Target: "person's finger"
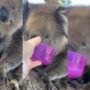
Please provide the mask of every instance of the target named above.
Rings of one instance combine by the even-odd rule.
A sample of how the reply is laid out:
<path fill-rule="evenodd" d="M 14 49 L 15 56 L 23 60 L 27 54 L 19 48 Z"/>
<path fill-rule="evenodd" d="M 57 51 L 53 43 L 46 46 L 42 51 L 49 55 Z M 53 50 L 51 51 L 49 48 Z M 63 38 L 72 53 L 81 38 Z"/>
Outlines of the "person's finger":
<path fill-rule="evenodd" d="M 40 61 L 31 61 L 32 65 L 32 68 L 39 66 L 42 64 Z M 31 66 L 30 65 L 30 67 L 31 67 Z"/>
<path fill-rule="evenodd" d="M 29 60 L 25 61 L 23 59 L 23 79 L 24 79 L 29 75 L 27 74 L 31 71 L 30 70 L 36 67 L 41 65 L 42 63 L 39 61 L 33 61 Z"/>
<path fill-rule="evenodd" d="M 39 36 L 34 38 L 33 38 L 29 40 L 28 39 L 28 43 L 29 43 L 34 47 L 40 43 L 41 41 L 41 37 Z"/>

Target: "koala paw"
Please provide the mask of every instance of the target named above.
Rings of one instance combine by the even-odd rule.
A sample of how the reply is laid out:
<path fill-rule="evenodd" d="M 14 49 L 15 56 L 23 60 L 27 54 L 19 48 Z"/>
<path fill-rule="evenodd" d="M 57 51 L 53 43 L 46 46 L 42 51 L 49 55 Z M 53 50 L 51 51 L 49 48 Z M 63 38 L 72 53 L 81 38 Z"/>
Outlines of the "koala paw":
<path fill-rule="evenodd" d="M 4 84 L 9 81 L 8 76 L 7 78 L 7 74 L 3 73 L 5 72 L 0 71 L 0 82 L 1 80 Z"/>
<path fill-rule="evenodd" d="M 19 90 L 19 84 L 16 80 L 12 80 L 12 81 L 7 82 L 6 87 L 7 85 L 7 90 Z"/>
<path fill-rule="evenodd" d="M 47 75 L 48 74 L 44 74 L 42 77 L 42 79 L 46 85 L 47 90 L 57 90 L 57 89 L 53 83 L 51 82 L 53 81 L 50 81 Z"/>
<path fill-rule="evenodd" d="M 49 90 L 57 90 L 57 89 L 53 83 L 51 81 L 49 84 Z"/>

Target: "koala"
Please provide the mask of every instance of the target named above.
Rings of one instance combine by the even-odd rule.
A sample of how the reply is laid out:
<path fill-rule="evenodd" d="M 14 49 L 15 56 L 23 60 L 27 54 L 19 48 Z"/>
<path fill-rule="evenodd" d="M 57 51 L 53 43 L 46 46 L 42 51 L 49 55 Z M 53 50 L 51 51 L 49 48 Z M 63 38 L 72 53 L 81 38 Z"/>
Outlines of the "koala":
<path fill-rule="evenodd" d="M 82 54 L 87 57 L 88 61 L 86 66 L 85 71 L 82 77 L 81 76 L 81 80 L 79 80 L 79 83 L 83 81 L 84 84 L 86 84 L 87 88 L 89 84 L 86 83 L 90 83 L 90 38 L 89 40 L 90 36 L 90 24 L 89 26 L 90 20 L 90 7 L 86 7 L 82 6 L 80 7 L 71 7 L 67 10 L 69 10 L 67 16 L 68 14 L 68 21 L 69 19 L 68 27 L 69 25 L 68 29 L 69 27 L 68 34 L 68 40 L 70 45 L 70 49 L 74 51 Z M 83 12 L 84 11 L 86 12 Z"/>
<path fill-rule="evenodd" d="M 23 16 L 23 11 L 22 4 L 22 0 L 0 0 L 0 53 L 4 52 L 2 51 L 6 49 L 10 43 L 12 39 L 12 35 L 20 28 L 21 28 L 21 27 L 23 23 L 23 18 L 22 20 Z"/>
<path fill-rule="evenodd" d="M 5 81 L 3 80 L 5 76 L 6 77 L 7 77 L 6 74 L 8 72 L 11 70 L 15 69 L 17 67 L 21 64 L 22 60 L 22 30 L 21 28 L 23 24 L 23 9 L 22 0 L 0 0 L 0 53 L 2 53 L 0 60 L 0 82 Z M 18 50 L 19 47 L 19 52 Z"/>
<path fill-rule="evenodd" d="M 68 21 L 66 15 L 65 17 L 65 12 L 66 10 L 62 7 L 57 8 L 57 9 L 52 6 L 48 5 L 38 5 L 35 7 L 33 7 L 28 16 L 26 23 L 24 27 L 23 40 L 29 40 L 29 39 L 37 36 L 41 36 L 42 40 L 42 43 L 45 43 L 50 46 L 54 48 L 55 48 L 56 52 L 56 53 L 53 59 L 51 64 L 42 69 L 42 68 L 40 69 L 39 67 L 39 69 L 42 74 L 44 73 L 46 74 L 41 76 L 48 78 L 48 81 L 52 81 L 57 79 L 61 79 L 67 76 L 67 50 L 68 42 L 67 27 L 67 23 Z M 46 79 L 45 80 L 46 82 Z"/>
<path fill-rule="evenodd" d="M 90 35 L 89 36 L 90 32 L 90 29 L 89 31 L 90 27 L 89 25 L 90 19 L 89 21 L 90 15 L 89 17 L 90 13 L 89 11 L 90 7 L 72 7 L 74 8 L 70 8 L 70 12 L 68 13 L 69 25 L 68 23 L 69 27 L 69 43 L 74 49 L 76 51 L 85 55 L 88 59 L 87 66 L 90 66 L 90 59 L 89 61 L 90 57 L 89 55 L 90 53 L 90 39 L 89 41 Z M 83 10 L 85 10 L 85 13 L 83 13 Z M 72 23 L 73 21 L 73 25 Z"/>
<path fill-rule="evenodd" d="M 36 36 L 40 35 L 42 39 L 42 42 L 47 44 L 55 48 L 56 52 L 56 53 L 51 64 L 45 68 L 41 69 L 41 68 L 39 69 L 40 71 L 43 70 L 45 74 L 41 75 L 44 77 L 47 77 L 50 82 L 51 82 L 56 79 L 60 79 L 67 76 L 67 47 L 68 43 L 67 36 L 67 19 L 64 14 L 65 14 L 64 11 L 66 11 L 62 9 L 65 9 L 61 7 L 56 9 L 56 8 L 53 7 L 48 5 L 38 5 L 34 7 L 33 7 L 28 16 L 26 21 L 25 28 L 24 36 L 24 40 L 27 40 Z M 14 34 L 11 42 L 7 48 L 5 50 L 0 60 L 0 82 L 3 77 L 8 77 L 6 76 L 8 72 L 12 71 L 22 63 L 22 28 L 21 28 Z M 17 90 L 19 89 L 17 82 L 12 80 L 13 83 L 16 83 Z M 33 25 L 33 20 L 35 20 L 34 22 L 35 28 Z M 55 71 L 53 72 L 52 73 L 52 68 Z M 31 31 L 30 29 L 31 27 Z M 44 21 L 45 20 L 47 21 Z M 40 23 L 37 23 L 38 22 Z M 41 26 L 38 26 L 39 25 Z M 34 31 L 35 30 L 37 31 Z M 21 73 L 22 75 L 22 72 Z"/>
<path fill-rule="evenodd" d="M 5 51 L 2 56 L 0 60 L 0 82 L 4 82 L 1 84 L 5 84 L 8 83 L 12 86 L 10 87 L 15 86 L 13 87 L 17 89 L 14 90 L 19 90 L 19 83 L 20 79 L 22 79 L 22 67 L 22 65 L 20 70 L 17 69 L 22 63 L 22 30 L 19 30 L 13 37 L 13 39 L 10 44 Z M 9 72 L 11 72 L 12 70 L 12 73 Z M 21 71 L 20 73 L 19 71 L 20 71 Z M 11 90 L 13 90 L 12 88 Z M 9 73 L 9 76 L 8 74 Z"/>
<path fill-rule="evenodd" d="M 90 19 L 89 21 L 90 15 L 89 17 L 90 13 L 89 11 L 90 7 L 74 7 L 69 9 L 70 12 L 68 13 L 69 25 L 69 45 L 70 43 L 77 52 L 78 52 L 86 55 L 88 59 L 88 63 L 86 64 L 90 65 L 90 59 L 89 61 L 90 57 L 89 55 L 90 53 L 90 39 L 89 41 L 90 35 L 89 37 L 90 31 L 89 32 L 90 26 L 89 25 Z M 83 13 L 83 10 L 85 10 L 85 13 Z M 72 24 L 73 21 L 74 24 Z"/>

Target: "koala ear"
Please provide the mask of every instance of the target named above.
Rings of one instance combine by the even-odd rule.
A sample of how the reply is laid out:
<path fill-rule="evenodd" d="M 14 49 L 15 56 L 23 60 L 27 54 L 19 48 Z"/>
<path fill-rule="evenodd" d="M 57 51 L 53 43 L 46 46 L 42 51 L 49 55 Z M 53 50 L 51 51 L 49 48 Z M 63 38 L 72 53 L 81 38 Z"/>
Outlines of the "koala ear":
<path fill-rule="evenodd" d="M 59 7 L 56 11 L 56 18 L 59 24 L 60 24 L 60 22 L 63 27 L 63 31 L 66 37 L 68 37 L 68 19 L 66 13 L 67 15 L 68 10 L 64 7 Z"/>
<path fill-rule="evenodd" d="M 68 10 L 67 8 L 59 6 L 61 7 L 57 8 L 57 12 L 60 14 L 62 14 L 66 16 L 67 16 Z"/>

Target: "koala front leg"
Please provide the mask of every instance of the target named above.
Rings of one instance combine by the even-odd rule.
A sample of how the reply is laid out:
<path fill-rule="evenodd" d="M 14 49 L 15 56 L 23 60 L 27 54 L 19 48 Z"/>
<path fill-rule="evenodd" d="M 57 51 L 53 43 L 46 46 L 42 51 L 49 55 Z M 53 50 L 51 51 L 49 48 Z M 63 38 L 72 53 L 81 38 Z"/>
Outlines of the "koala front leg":
<path fill-rule="evenodd" d="M 57 57 L 56 57 L 54 61 L 45 69 L 45 71 L 47 74 L 47 75 L 51 81 L 57 79 L 61 79 L 67 76 L 67 56 L 62 57 L 61 55 L 61 57 L 59 56 Z"/>
<path fill-rule="evenodd" d="M 68 84 L 67 79 L 67 77 L 64 78 L 55 80 L 53 82 L 58 89 L 59 90 L 66 90 Z"/>
<path fill-rule="evenodd" d="M 11 43 L 5 51 L 2 56 L 0 62 L 0 76 L 2 79 L 2 77 L 7 75 L 5 74 L 9 71 L 14 69 L 19 66 L 22 62 L 22 32 L 20 31 L 18 31 L 14 37 Z"/>
<path fill-rule="evenodd" d="M 48 90 L 54 90 L 50 88 L 53 88 L 52 80 L 53 81 L 57 79 L 61 79 L 67 76 L 67 55 L 61 55 L 56 57 L 55 57 L 52 63 L 47 67 L 43 70 L 43 73 L 40 69 L 41 72 L 38 73 L 41 74 L 42 78 L 45 82 L 46 84 L 47 82 L 47 86 Z"/>

